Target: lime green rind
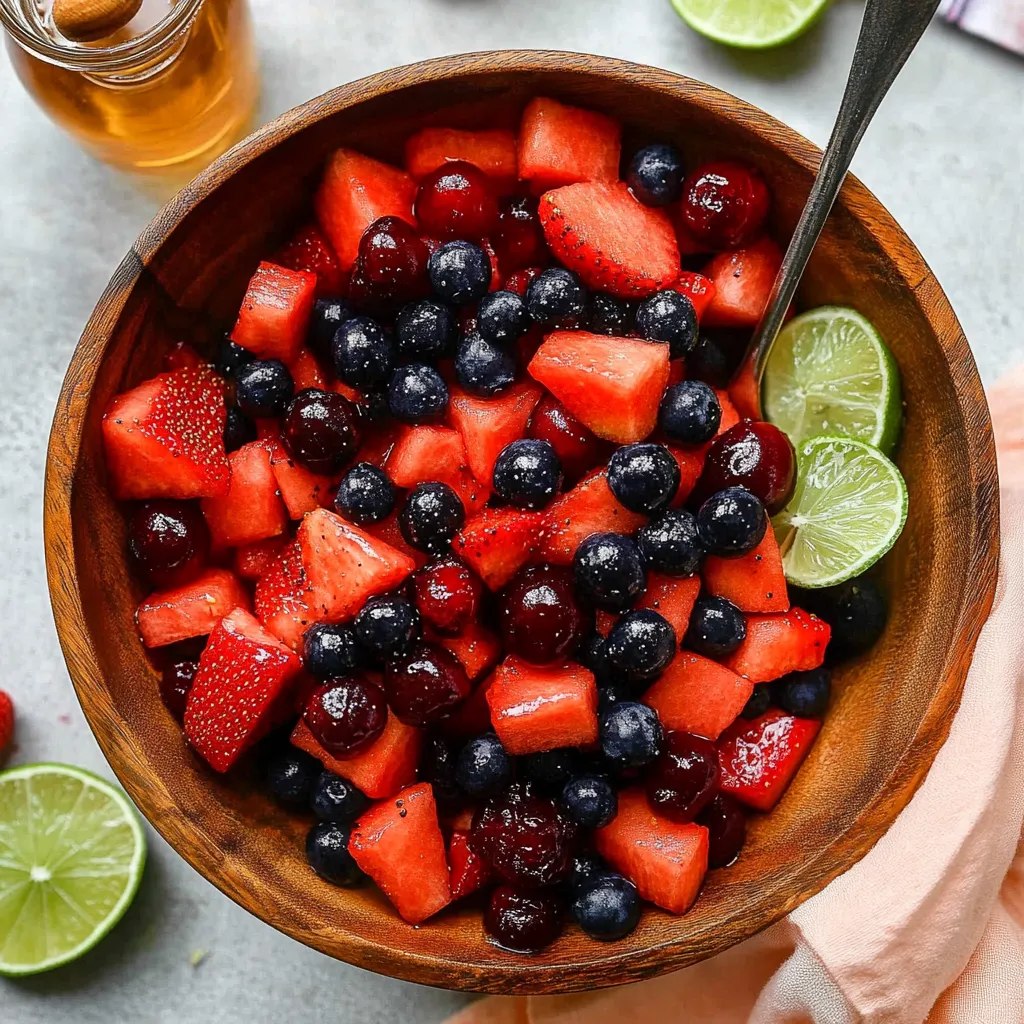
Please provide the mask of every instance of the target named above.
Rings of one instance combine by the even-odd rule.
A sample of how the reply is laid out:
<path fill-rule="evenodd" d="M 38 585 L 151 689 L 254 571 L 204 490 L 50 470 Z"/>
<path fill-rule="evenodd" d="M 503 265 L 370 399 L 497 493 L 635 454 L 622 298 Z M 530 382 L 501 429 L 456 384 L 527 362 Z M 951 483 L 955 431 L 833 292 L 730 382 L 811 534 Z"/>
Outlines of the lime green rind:
<path fill-rule="evenodd" d="M 96 946 L 120 920 L 138 892 L 146 861 L 146 839 L 138 814 L 124 793 L 102 778 L 80 768 L 53 763 L 37 763 L 0 771 L 0 799 L 6 785 L 26 781 L 24 827 L 19 829 L 12 820 L 0 817 L 0 976 L 19 977 L 43 973 L 72 962 Z M 70 910 L 73 918 L 85 922 L 98 907 L 100 915 L 88 928 L 88 934 L 59 949 L 59 937 L 51 936 L 46 925 L 58 913 Z M 80 782 L 76 798 L 65 797 L 66 807 L 47 807 L 42 799 L 46 786 L 33 803 L 31 781 L 51 777 L 51 802 L 61 800 L 61 793 L 54 792 L 57 780 Z M 89 870 L 90 855 L 99 861 L 104 840 L 118 843 L 106 852 L 120 856 L 117 869 L 108 872 Z M 23 946 L 33 943 L 46 950 L 33 957 L 12 958 L 8 950 L 16 927 L 23 938 Z M 40 882 L 24 878 L 28 868 L 47 858 L 61 886 L 54 885 L 52 879 Z M 88 837 L 73 839 L 75 817 L 90 830 Z M 115 830 L 125 825 L 132 852 L 127 853 L 127 842 L 120 842 Z M 17 905 L 17 916 L 5 932 L 2 926 Z M 103 814 L 103 803 L 108 801 L 106 815 L 91 823 L 90 816 Z M 86 805 L 88 792 L 97 798 L 93 807 Z M 24 928 L 26 922 L 38 924 L 38 929 Z M 75 861 L 86 866 L 75 871 Z M 9 899 L 7 915 L 2 912 Z"/>
<path fill-rule="evenodd" d="M 830 0 L 671 0 L 673 6 L 679 16 L 695 31 L 713 41 L 736 48 L 752 50 L 766 49 L 788 43 L 806 31 L 829 5 Z"/>

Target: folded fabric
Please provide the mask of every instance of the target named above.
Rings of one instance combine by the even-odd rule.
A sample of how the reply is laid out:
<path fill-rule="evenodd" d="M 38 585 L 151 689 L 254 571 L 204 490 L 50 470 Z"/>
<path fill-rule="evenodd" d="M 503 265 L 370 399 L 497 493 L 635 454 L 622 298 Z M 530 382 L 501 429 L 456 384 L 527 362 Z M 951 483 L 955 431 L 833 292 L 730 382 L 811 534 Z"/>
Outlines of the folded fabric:
<path fill-rule="evenodd" d="M 946 20 L 970 32 L 1016 52 L 1024 54 L 1024 0 L 943 0 L 939 8 L 939 15 Z"/>

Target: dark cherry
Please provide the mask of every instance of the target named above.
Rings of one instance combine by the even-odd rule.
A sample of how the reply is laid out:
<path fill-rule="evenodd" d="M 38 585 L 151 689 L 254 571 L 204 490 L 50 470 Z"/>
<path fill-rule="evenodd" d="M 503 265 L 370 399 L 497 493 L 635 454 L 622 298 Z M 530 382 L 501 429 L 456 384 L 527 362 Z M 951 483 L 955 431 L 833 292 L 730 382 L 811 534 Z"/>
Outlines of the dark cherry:
<path fill-rule="evenodd" d="M 357 407 L 342 395 L 317 389 L 311 388 L 299 392 L 293 399 L 286 414 L 283 429 L 284 446 L 295 461 L 315 473 L 334 474 L 343 468 L 354 456 L 360 444 L 361 434 Z"/>
<path fill-rule="evenodd" d="M 425 739 L 419 763 L 418 774 L 419 780 L 430 783 L 436 803 L 445 811 L 457 811 L 464 803 L 465 797 L 458 784 L 456 774 L 457 758 L 448 741 L 441 736 L 429 736 Z"/>
<path fill-rule="evenodd" d="M 498 222 L 499 211 L 492 181 L 486 174 L 474 165 L 461 161 L 452 161 L 444 164 L 424 179 L 420 185 L 415 204 L 415 216 L 420 227 L 426 234 L 444 239 L 478 240 L 491 234 Z"/>
<path fill-rule="evenodd" d="M 389 704 L 398 719 L 408 725 L 425 726 L 445 718 L 470 693 L 472 686 L 461 663 L 452 653 L 435 643 L 419 642 L 412 645 L 408 652 L 387 662 L 383 681 Z"/>
<path fill-rule="evenodd" d="M 161 698 L 166 708 L 179 722 L 183 720 L 188 696 L 191 690 L 198 667 L 198 661 L 189 659 L 173 661 L 165 667 L 161 676 L 159 687 Z"/>
<path fill-rule="evenodd" d="M 716 249 L 739 249 L 753 241 L 763 228 L 770 206 L 769 190 L 759 171 L 751 165 L 736 161 L 715 161 L 700 166 L 689 175 L 683 185 L 682 210 L 685 226 L 696 239 Z"/>
<path fill-rule="evenodd" d="M 314 737 L 327 752 L 337 757 L 347 756 L 368 745 L 383 732 L 387 718 L 387 706 L 383 692 L 368 680 L 355 676 L 334 679 L 313 691 L 306 704 L 304 719 Z"/>
<path fill-rule="evenodd" d="M 425 297 L 431 292 L 427 275 L 428 249 L 413 227 L 401 218 L 390 216 L 377 219 L 362 235 L 350 285 L 350 297 L 356 305 L 373 310 Z"/>
<path fill-rule="evenodd" d="M 523 568 L 501 594 L 499 605 L 499 623 L 506 650 L 534 664 L 544 665 L 571 657 L 592 625 L 592 617 L 585 615 L 576 601 L 573 571 L 569 568 L 550 565 Z"/>
<path fill-rule="evenodd" d="M 606 447 L 605 443 L 568 412 L 560 402 L 549 394 L 545 394 L 534 410 L 529 429 L 529 437 L 547 441 L 553 446 L 561 464 L 564 478 L 569 483 L 574 482 L 600 461 Z"/>
<path fill-rule="evenodd" d="M 562 932 L 564 919 L 564 902 L 557 892 L 524 891 L 513 886 L 503 885 L 494 889 L 484 916 L 484 924 L 487 932 L 504 948 L 517 952 L 527 953 L 540 951 L 556 940 Z"/>
<path fill-rule="evenodd" d="M 502 880 L 528 888 L 541 888 L 559 881 L 567 875 L 571 866 L 577 829 L 558 809 L 552 801 L 533 795 L 528 787 L 520 783 L 512 786 L 502 794 L 492 798 L 474 814 L 469 841 L 472 850 L 489 863 Z"/>
<path fill-rule="evenodd" d="M 128 548 L 133 563 L 140 572 L 158 585 L 172 585 L 183 581 L 190 573 L 199 570 L 205 563 L 209 552 L 210 538 L 206 522 L 197 504 L 179 501 L 159 500 L 144 503 L 136 508 L 128 523 Z"/>
<path fill-rule="evenodd" d="M 746 815 L 738 802 L 728 794 L 718 793 L 699 816 L 698 822 L 708 828 L 709 836 L 709 852 L 708 861 L 710 869 L 728 866 L 737 859 L 746 837 Z"/>
<path fill-rule="evenodd" d="M 649 770 L 646 781 L 648 799 L 654 809 L 675 820 L 683 822 L 692 821 L 710 802 L 718 791 L 719 765 L 716 749 L 711 741 L 696 735 L 680 732 L 669 732 L 665 736 L 661 752 Z"/>
<path fill-rule="evenodd" d="M 548 251 L 538 212 L 538 200 L 534 197 L 513 196 L 501 199 L 496 229 L 491 238 L 498 256 L 499 264 L 506 273 L 548 262 Z"/>
<path fill-rule="evenodd" d="M 794 451 L 788 437 L 774 425 L 763 421 L 743 420 L 712 441 L 705 459 L 703 472 L 693 493 L 693 502 L 698 505 L 715 493 L 733 486 L 742 486 L 758 497 L 765 505 L 770 515 L 782 509 L 792 494 L 796 477 Z"/>
<path fill-rule="evenodd" d="M 415 604 L 425 622 L 444 635 L 458 635 L 476 617 L 483 589 L 481 582 L 463 563 L 453 557 L 446 557 L 433 562 L 418 571 L 412 578 Z"/>

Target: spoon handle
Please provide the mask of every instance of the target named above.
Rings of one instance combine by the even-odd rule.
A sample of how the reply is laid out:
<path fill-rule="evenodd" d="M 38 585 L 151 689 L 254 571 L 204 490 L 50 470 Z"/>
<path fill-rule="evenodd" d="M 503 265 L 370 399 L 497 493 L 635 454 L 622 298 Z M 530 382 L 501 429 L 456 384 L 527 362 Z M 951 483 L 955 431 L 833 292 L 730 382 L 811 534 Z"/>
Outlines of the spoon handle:
<path fill-rule="evenodd" d="M 744 365 L 753 369 L 755 385 L 753 395 L 759 404 L 760 384 L 767 359 L 810 256 L 840 189 L 860 141 L 879 105 L 930 22 L 940 0 L 867 0 L 862 25 L 842 103 L 831 136 L 809 196 L 774 283 L 770 299 L 755 331 Z"/>

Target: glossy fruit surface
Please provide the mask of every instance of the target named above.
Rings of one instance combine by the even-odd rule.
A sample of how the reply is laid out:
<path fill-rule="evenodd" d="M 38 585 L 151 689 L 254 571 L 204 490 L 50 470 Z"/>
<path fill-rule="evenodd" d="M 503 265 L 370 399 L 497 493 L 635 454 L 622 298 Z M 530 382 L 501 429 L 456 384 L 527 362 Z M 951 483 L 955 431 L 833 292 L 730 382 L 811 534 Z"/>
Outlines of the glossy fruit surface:
<path fill-rule="evenodd" d="M 576 418 L 570 414 L 560 402 L 546 392 L 534 410 L 529 429 L 529 437 L 549 442 L 554 449 L 560 461 L 565 479 L 573 483 L 598 463 L 605 444 Z"/>
<path fill-rule="evenodd" d="M 666 389 L 659 408 L 658 425 L 671 440 L 685 444 L 699 445 L 712 440 L 719 428 L 722 412 L 720 403 L 712 387 L 700 380 L 685 380 Z"/>
<path fill-rule="evenodd" d="M 535 509 L 545 507 L 554 497 L 562 483 L 562 469 L 554 446 L 549 442 L 533 439 L 522 439 L 511 443 L 502 450 L 494 464 L 493 481 L 495 491 L 508 503 L 520 508 Z"/>
<path fill-rule="evenodd" d="M 670 664 L 677 650 L 677 639 L 673 628 L 663 616 L 653 610 L 642 609 L 623 612 L 607 636 L 606 656 L 611 666 L 620 676 L 633 683 L 653 680 Z"/>
<path fill-rule="evenodd" d="M 492 237 L 500 265 L 507 272 L 547 262 L 549 257 L 537 210 L 537 201 L 535 197 L 514 196 L 500 200 L 497 227 Z"/>
<path fill-rule="evenodd" d="M 758 546 L 764 538 L 768 525 L 768 520 L 763 503 L 749 491 L 739 486 L 732 486 L 713 494 L 701 504 L 697 514 L 698 538 L 708 554 L 723 558 L 738 557 L 748 553 Z"/>
<path fill-rule="evenodd" d="M 698 599 L 694 606 L 683 643 L 686 648 L 713 659 L 723 658 L 738 649 L 746 637 L 746 620 L 736 606 L 724 598 L 712 597 Z"/>
<path fill-rule="evenodd" d="M 389 594 L 369 598 L 356 616 L 353 626 L 358 642 L 363 649 L 381 659 L 402 655 L 420 634 L 421 624 L 419 614 L 411 602 L 399 594 Z"/>
<path fill-rule="evenodd" d="M 389 216 L 378 219 L 366 229 L 359 242 L 359 254 L 353 272 L 352 294 L 354 298 L 368 300 L 371 307 L 380 303 L 403 302 L 425 296 L 429 291 L 427 275 L 428 250 L 412 226 L 399 217 Z"/>
<path fill-rule="evenodd" d="M 307 837 L 306 848 L 307 861 L 319 877 L 332 884 L 343 887 L 350 887 L 359 883 L 363 878 L 363 874 L 349 852 L 348 847 L 350 833 L 348 828 L 334 822 L 318 822 L 310 831 Z"/>
<path fill-rule="evenodd" d="M 298 393 L 290 404 L 284 422 L 282 437 L 289 454 L 301 465 L 315 473 L 330 474 L 338 472 L 355 454 L 362 439 L 355 405 L 339 394 L 310 388 Z"/>
<path fill-rule="evenodd" d="M 570 658 L 588 629 L 589 619 L 580 608 L 575 595 L 573 573 L 569 568 L 546 565 L 522 569 L 502 593 L 499 606 L 499 623 L 506 650 L 534 664 L 542 665 Z"/>
<path fill-rule="evenodd" d="M 607 293 L 595 292 L 590 295 L 587 313 L 587 325 L 590 331 L 597 334 L 616 336 L 623 336 L 631 333 L 634 325 L 636 312 L 635 304 Z"/>
<path fill-rule="evenodd" d="M 682 158 L 674 147 L 660 143 L 646 146 L 636 152 L 630 162 L 626 176 L 626 180 L 634 196 L 644 205 L 658 207 L 668 206 L 680 198 L 684 173 Z"/>
<path fill-rule="evenodd" d="M 483 589 L 480 580 L 462 563 L 453 557 L 449 556 L 430 563 L 412 577 L 416 605 L 424 621 L 440 633 L 447 635 L 457 635 L 476 617 Z"/>
<path fill-rule="evenodd" d="M 274 800 L 287 806 L 303 807 L 308 803 L 314 782 L 321 770 L 318 762 L 303 751 L 292 747 L 271 757 L 264 767 L 264 780 L 268 791 Z"/>
<path fill-rule="evenodd" d="M 405 305 L 398 314 L 395 324 L 395 335 L 398 354 L 404 359 L 435 359 L 448 353 L 454 344 L 457 332 L 454 314 L 450 307 L 434 299 L 423 299 Z"/>
<path fill-rule="evenodd" d="M 162 500 L 146 502 L 135 509 L 128 522 L 128 548 L 133 565 L 156 584 L 167 584 L 192 568 L 199 569 L 205 564 L 210 542 L 209 531 L 199 507 L 193 503 Z"/>
<path fill-rule="evenodd" d="M 440 554 L 447 550 L 455 536 L 465 523 L 466 515 L 464 506 L 460 498 L 448 484 L 437 482 L 417 484 L 409 495 L 399 517 L 400 528 L 407 542 L 419 550 L 432 554 Z"/>
<path fill-rule="evenodd" d="M 456 347 L 455 358 L 455 372 L 459 385 L 472 394 L 482 396 L 491 396 L 510 387 L 515 380 L 517 365 L 515 352 L 485 338 L 476 330 L 470 330 L 461 337 Z"/>
<path fill-rule="evenodd" d="M 383 732 L 387 719 L 387 707 L 384 696 L 379 688 L 363 678 L 351 676 L 333 680 L 313 692 L 305 708 L 304 719 L 317 742 L 329 753 L 337 757 L 348 756 L 372 743 Z"/>
<path fill-rule="evenodd" d="M 638 767 L 651 763 L 658 755 L 663 739 L 663 730 L 656 712 L 642 704 L 626 701 L 618 701 L 602 714 L 600 721 L 600 740 L 603 754 L 611 761 L 623 767 Z"/>
<path fill-rule="evenodd" d="M 395 508 L 395 488 L 385 472 L 372 464 L 363 462 L 354 465 L 341 480 L 335 498 L 335 505 L 340 514 L 358 524 L 377 523 L 387 518 Z"/>
<path fill-rule="evenodd" d="M 770 206 L 769 191 L 759 171 L 751 165 L 734 161 L 715 161 L 698 167 L 686 179 L 683 185 L 682 209 L 685 226 L 695 238 L 715 249 L 741 248 L 754 240 L 762 229 Z"/>
<path fill-rule="evenodd" d="M 428 269 L 431 285 L 439 298 L 456 306 L 463 306 L 482 298 L 490 287 L 493 271 L 489 255 L 479 246 L 463 240 L 445 242 L 429 256 Z"/>
<path fill-rule="evenodd" d="M 243 413 L 252 418 L 267 418 L 282 415 L 294 393 L 294 382 L 291 374 L 283 362 L 277 359 L 267 359 L 250 362 L 236 370 L 236 402 Z"/>
<path fill-rule="evenodd" d="M 708 853 L 708 868 L 718 868 L 727 866 L 736 860 L 746 839 L 746 816 L 740 804 L 732 797 L 724 793 L 719 793 L 710 801 L 697 820 L 708 829 L 709 848 Z"/>
<path fill-rule="evenodd" d="M 484 922 L 487 932 L 504 948 L 523 953 L 540 951 L 557 939 L 563 929 L 564 913 L 561 897 L 552 892 L 526 891 L 504 884 L 494 890 L 484 916 Z"/>
<path fill-rule="evenodd" d="M 652 571 L 679 578 L 691 576 L 697 572 L 704 560 L 705 553 L 699 539 L 695 517 L 685 509 L 667 509 L 640 529 L 637 534 L 637 542 L 648 568 Z"/>
<path fill-rule="evenodd" d="M 310 807 L 318 820 L 348 824 L 357 819 L 370 805 L 368 798 L 351 781 L 323 769 L 315 778 L 312 784 L 309 799 Z"/>
<path fill-rule="evenodd" d="M 658 292 L 640 304 L 636 312 L 635 322 L 637 330 L 646 340 L 669 344 L 671 359 L 683 358 L 692 351 L 697 341 L 698 320 L 693 303 L 687 296 L 673 289 L 667 289 Z"/>
<path fill-rule="evenodd" d="M 479 239 L 492 233 L 498 223 L 499 210 L 492 180 L 481 169 L 463 161 L 448 161 L 421 180 L 414 210 L 420 229 L 428 235 L 444 239 Z"/>
<path fill-rule="evenodd" d="M 461 662 L 445 648 L 433 643 L 417 642 L 405 653 L 391 658 L 385 665 L 384 686 L 390 706 L 399 720 L 409 725 L 424 726 L 438 721 L 450 714 L 458 704 L 468 696 L 472 688 Z"/>
<path fill-rule="evenodd" d="M 607 475 L 608 485 L 618 501 L 631 511 L 650 515 L 666 508 L 675 496 L 680 484 L 680 470 L 678 464 L 665 446 L 648 443 L 637 443 L 620 447 L 613 454 L 608 464 Z"/>
<path fill-rule="evenodd" d="M 514 292 L 499 290 L 487 294 L 479 301 L 477 313 L 477 329 L 487 340 L 500 345 L 510 345 L 524 335 L 532 325 L 532 321 L 528 313 L 524 299 Z"/>
<path fill-rule="evenodd" d="M 364 316 L 351 318 L 341 325 L 336 333 L 332 347 L 333 366 L 339 379 L 351 387 L 364 390 L 379 386 L 389 379 L 395 364 L 395 352 L 393 342 L 376 321 Z"/>
<path fill-rule="evenodd" d="M 582 929 L 589 937 L 603 941 L 615 941 L 623 938 L 634 930 L 639 922 L 642 910 L 641 900 L 635 884 L 625 876 L 612 872 L 606 872 L 578 886 L 574 891 L 571 908 L 573 916 Z"/>
<path fill-rule="evenodd" d="M 695 490 L 695 500 L 701 501 L 728 487 L 742 486 L 758 497 L 771 515 L 783 508 L 793 492 L 796 478 L 796 462 L 793 448 L 785 434 L 772 424 L 760 421 L 743 420 L 716 438 L 707 452 L 703 472 Z"/>
<path fill-rule="evenodd" d="M 177 660 L 166 666 L 161 675 L 160 684 L 161 699 L 165 706 L 178 721 L 183 721 L 187 700 L 199 666 L 196 659 Z"/>
<path fill-rule="evenodd" d="M 513 777 L 513 761 L 499 739 L 494 733 L 489 732 L 473 738 L 464 746 L 457 759 L 456 778 L 461 789 L 469 796 L 475 799 L 491 797 L 505 788 Z"/>
<path fill-rule="evenodd" d="M 538 275 L 529 285 L 526 295 L 526 303 L 531 317 L 538 323 L 570 327 L 575 325 L 584 312 L 586 304 L 586 292 L 576 274 L 561 267 L 551 267 Z"/>
<path fill-rule="evenodd" d="M 647 795 L 653 809 L 659 813 L 680 822 L 692 821 L 710 802 L 717 792 L 719 773 L 718 757 L 713 743 L 702 737 L 680 732 L 670 732 L 665 735 L 661 752 L 648 771 L 646 782 Z"/>
<path fill-rule="evenodd" d="M 583 828 L 597 828 L 605 826 L 614 818 L 617 811 L 617 798 L 615 788 L 607 778 L 593 775 L 582 775 L 566 782 L 561 794 L 561 804 L 568 816 L 578 825 Z"/>
<path fill-rule="evenodd" d="M 637 600 L 644 590 L 646 575 L 642 557 L 636 543 L 631 538 L 609 533 L 589 535 L 579 546 L 573 560 L 577 589 L 584 601 L 594 607 L 608 611 L 621 611 L 627 609 Z"/>
<path fill-rule="evenodd" d="M 402 422 L 412 424 L 430 423 L 440 418 L 448 408 L 449 394 L 445 381 L 434 367 L 420 363 L 410 363 L 395 370 L 387 385 L 388 406 L 393 416 Z"/>
<path fill-rule="evenodd" d="M 303 639 L 303 663 L 306 670 L 314 677 L 325 680 L 350 674 L 360 667 L 365 654 L 360 647 L 351 626 L 338 624 L 318 623 L 308 628 Z"/>

